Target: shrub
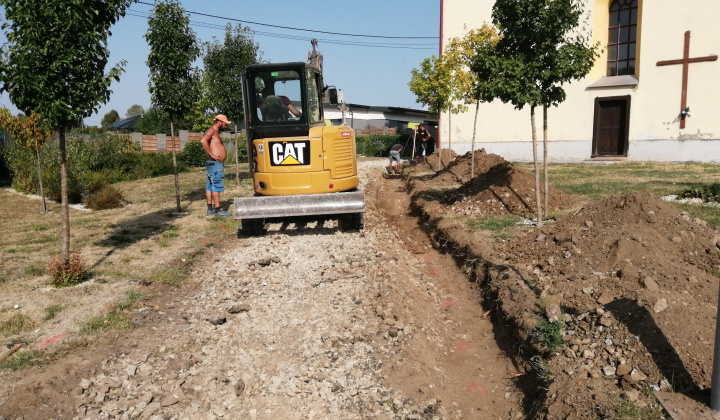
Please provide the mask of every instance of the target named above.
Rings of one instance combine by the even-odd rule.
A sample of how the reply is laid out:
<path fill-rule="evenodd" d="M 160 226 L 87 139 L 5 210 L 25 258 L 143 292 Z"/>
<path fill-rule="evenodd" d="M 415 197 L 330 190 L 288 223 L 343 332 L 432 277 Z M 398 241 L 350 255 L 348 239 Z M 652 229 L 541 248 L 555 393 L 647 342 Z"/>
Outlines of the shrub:
<path fill-rule="evenodd" d="M 361 136 L 356 138 L 357 153 L 371 157 L 383 157 L 388 156 L 390 148 L 397 143 L 404 144 L 404 142 L 407 138 L 407 135 L 398 134 L 400 135 L 381 135 Z"/>
<path fill-rule="evenodd" d="M 207 155 L 200 141 L 189 141 L 185 146 L 182 151 L 177 155 L 178 159 L 184 162 L 190 166 L 204 166 L 205 162 L 207 158 Z"/>
<path fill-rule="evenodd" d="M 136 166 L 133 168 L 134 179 L 140 179 L 159 176 L 172 174 L 173 172 L 172 155 L 167 153 L 145 153 L 138 155 Z M 184 162 L 178 160 L 178 171 L 187 171 L 188 165 Z"/>
<path fill-rule="evenodd" d="M 48 270 L 51 276 L 53 285 L 57 287 L 63 287 L 76 285 L 85 280 L 88 274 L 80 255 L 78 252 L 73 252 L 70 256 L 69 260 L 66 264 L 61 257 L 58 257 L 49 263 Z"/>
<path fill-rule="evenodd" d="M 700 198 L 704 203 L 711 202 L 720 202 L 720 183 L 714 183 L 706 186 L 698 186 L 690 188 L 685 190 L 679 194 L 681 198 Z"/>
<path fill-rule="evenodd" d="M 29 193 L 34 193 L 38 188 L 37 176 L 35 162 L 35 154 L 32 149 L 10 140 L 3 143 L 0 151 L 9 171 L 13 175 L 12 186 L 17 191 Z"/>
<path fill-rule="evenodd" d="M 93 210 L 102 210 L 122 207 L 124 199 L 120 191 L 116 188 L 107 184 L 89 195 L 86 201 L 86 206 Z"/>

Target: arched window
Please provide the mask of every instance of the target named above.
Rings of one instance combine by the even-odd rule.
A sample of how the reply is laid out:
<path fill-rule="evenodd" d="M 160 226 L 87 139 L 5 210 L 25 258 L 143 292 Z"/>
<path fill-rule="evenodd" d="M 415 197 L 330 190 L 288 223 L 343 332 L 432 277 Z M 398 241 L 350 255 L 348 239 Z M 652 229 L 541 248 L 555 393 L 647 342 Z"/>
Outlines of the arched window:
<path fill-rule="evenodd" d="M 610 5 L 609 12 L 607 76 L 635 75 L 636 51 L 637 23 L 638 17 L 638 0 L 613 0 Z"/>

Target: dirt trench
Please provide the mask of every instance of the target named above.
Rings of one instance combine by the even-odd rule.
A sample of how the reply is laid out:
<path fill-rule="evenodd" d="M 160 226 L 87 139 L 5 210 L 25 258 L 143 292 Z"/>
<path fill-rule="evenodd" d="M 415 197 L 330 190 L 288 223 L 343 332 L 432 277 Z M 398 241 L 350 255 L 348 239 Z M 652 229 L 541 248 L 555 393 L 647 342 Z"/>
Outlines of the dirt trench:
<path fill-rule="evenodd" d="M 709 404 L 720 258 L 719 235 L 703 221 L 694 218 L 645 190 L 582 205 L 551 187 L 549 207 L 565 214 L 560 220 L 537 227 L 516 227 L 510 239 L 498 237 L 467 227 L 474 216 L 507 217 L 532 219 L 535 201 L 533 176 L 518 170 L 499 156 L 480 150 L 471 155 L 443 157 L 443 165 L 436 154 L 407 171 L 405 182 L 414 212 L 439 249 L 451 255 L 482 291 L 483 304 L 497 314 L 494 322 L 511 335 L 512 353 L 521 357 L 524 374 L 533 378 L 525 393 L 534 403 L 525 406 L 527 416 L 548 419 L 622 418 L 669 418 L 659 400 L 667 395 L 677 396 L 678 406 L 673 409 L 697 418 L 715 418 Z M 476 170 L 472 175 L 471 160 Z"/>

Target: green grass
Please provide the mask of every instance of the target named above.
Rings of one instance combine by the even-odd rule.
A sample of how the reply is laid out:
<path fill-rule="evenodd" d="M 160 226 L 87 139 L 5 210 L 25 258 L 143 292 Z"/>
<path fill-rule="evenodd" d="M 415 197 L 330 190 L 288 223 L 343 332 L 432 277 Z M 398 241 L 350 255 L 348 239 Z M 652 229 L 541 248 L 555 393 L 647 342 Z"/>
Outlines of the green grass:
<path fill-rule="evenodd" d="M 541 345 L 546 351 L 554 352 L 565 346 L 565 343 L 562 338 L 562 331 L 566 325 L 561 321 L 552 322 L 543 319 L 529 333 L 530 337 Z"/>
<path fill-rule="evenodd" d="M 663 420 L 667 419 L 661 406 L 657 403 L 641 408 L 637 407 L 633 402 L 623 399 L 614 404 L 611 408 L 611 413 L 605 413 L 608 420 L 633 420 L 637 419 L 648 420 Z"/>
<path fill-rule="evenodd" d="M 625 162 L 613 164 L 549 164 L 548 169 L 548 178 L 551 186 L 574 196 L 580 202 L 603 200 L 616 195 L 623 195 L 636 191 L 645 190 L 659 196 L 675 194 L 679 195 L 685 191 L 692 189 L 699 190 L 710 188 L 711 184 L 720 183 L 720 165 L 714 164 L 684 163 Z M 672 203 L 682 210 L 686 211 L 692 216 L 706 221 L 713 228 L 720 226 L 720 208 L 717 207 Z M 533 163 L 512 163 L 517 168 L 529 173 L 534 173 Z"/>
<path fill-rule="evenodd" d="M 32 261 L 25 270 L 25 274 L 36 277 L 41 276 L 45 274 L 47 270 L 47 264 L 42 261 Z"/>
<path fill-rule="evenodd" d="M 31 331 L 38 325 L 27 316 L 19 313 L 14 315 L 4 322 L 0 323 L 0 335 L 6 336 L 18 334 L 22 332 Z"/>
<path fill-rule="evenodd" d="M 45 315 L 44 320 L 50 320 L 54 318 L 57 314 L 65 308 L 65 306 L 61 305 L 52 305 L 50 306 L 49 306 L 44 309 Z"/>
<path fill-rule="evenodd" d="M 28 367 L 40 365 L 44 363 L 43 359 L 44 353 L 40 350 L 30 350 L 25 348 L 21 348 L 13 355 L 0 363 L 0 371 L 7 370 L 11 370 L 13 371 L 23 369 Z"/>
<path fill-rule="evenodd" d="M 89 334 L 108 331 L 123 331 L 132 328 L 132 321 L 127 312 L 136 305 L 138 301 L 144 299 L 145 295 L 141 292 L 129 291 L 123 300 L 114 305 L 102 314 L 92 317 L 81 324 L 80 332 L 84 334 Z"/>
<path fill-rule="evenodd" d="M 59 242 L 59 239 L 55 236 L 43 236 L 45 237 L 41 237 L 24 241 L 23 244 L 44 244 L 48 243 Z"/>
<path fill-rule="evenodd" d="M 469 228 L 476 230 L 486 230 L 496 232 L 502 231 L 504 229 L 515 225 L 523 218 L 513 215 L 506 216 L 492 216 L 472 218 L 468 219 L 466 223 Z"/>
<path fill-rule="evenodd" d="M 188 270 L 183 266 L 177 265 L 172 267 L 158 269 L 149 275 L 147 278 L 148 281 L 162 283 L 174 286 L 180 284 L 188 275 Z"/>

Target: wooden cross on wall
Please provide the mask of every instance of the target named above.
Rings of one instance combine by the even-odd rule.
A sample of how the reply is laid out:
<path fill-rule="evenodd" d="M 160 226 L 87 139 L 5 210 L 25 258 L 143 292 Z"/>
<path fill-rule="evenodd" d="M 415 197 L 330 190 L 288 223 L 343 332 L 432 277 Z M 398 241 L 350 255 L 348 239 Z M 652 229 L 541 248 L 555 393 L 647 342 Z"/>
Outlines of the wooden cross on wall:
<path fill-rule="evenodd" d="M 687 106 L 687 94 L 688 76 L 689 64 L 694 63 L 708 61 L 716 61 L 718 57 L 717 55 L 713 55 L 702 57 L 689 58 L 690 35 L 690 31 L 686 31 L 684 35 L 684 46 L 683 57 L 682 59 L 658 61 L 656 65 L 659 66 L 682 64 L 683 66 L 682 79 L 681 104 L 681 110 L 685 110 Z M 680 128 L 685 129 L 685 123 L 686 115 L 681 111 Z"/>

